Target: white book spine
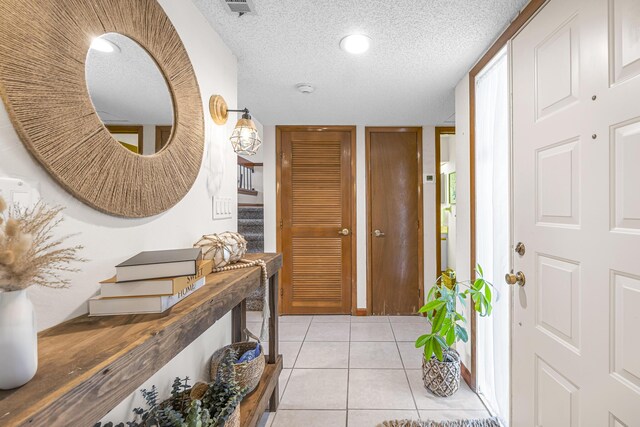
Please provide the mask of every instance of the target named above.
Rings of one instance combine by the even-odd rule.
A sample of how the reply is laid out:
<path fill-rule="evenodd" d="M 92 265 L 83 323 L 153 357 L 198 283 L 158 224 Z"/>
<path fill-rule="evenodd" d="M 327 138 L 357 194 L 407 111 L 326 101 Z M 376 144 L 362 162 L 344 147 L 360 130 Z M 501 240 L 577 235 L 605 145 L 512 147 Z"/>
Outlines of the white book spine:
<path fill-rule="evenodd" d="M 206 284 L 206 277 L 203 277 L 179 293 L 174 295 L 168 296 L 137 297 L 115 298 L 108 298 L 94 297 L 89 300 L 89 316 L 119 315 L 147 313 L 160 313 L 170 308 Z"/>
<path fill-rule="evenodd" d="M 161 297 L 163 300 L 163 311 L 171 307 L 194 292 L 205 284 L 206 279 L 207 278 L 203 277 L 183 290 L 178 293 L 174 295 Z"/>

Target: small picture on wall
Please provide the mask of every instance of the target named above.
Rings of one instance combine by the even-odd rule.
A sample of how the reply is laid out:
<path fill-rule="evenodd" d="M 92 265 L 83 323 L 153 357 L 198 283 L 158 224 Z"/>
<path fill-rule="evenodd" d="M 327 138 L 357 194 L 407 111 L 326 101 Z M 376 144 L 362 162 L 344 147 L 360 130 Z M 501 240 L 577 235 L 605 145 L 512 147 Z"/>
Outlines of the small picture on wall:
<path fill-rule="evenodd" d="M 456 204 L 456 172 L 451 172 L 448 177 L 449 200 L 449 204 Z"/>

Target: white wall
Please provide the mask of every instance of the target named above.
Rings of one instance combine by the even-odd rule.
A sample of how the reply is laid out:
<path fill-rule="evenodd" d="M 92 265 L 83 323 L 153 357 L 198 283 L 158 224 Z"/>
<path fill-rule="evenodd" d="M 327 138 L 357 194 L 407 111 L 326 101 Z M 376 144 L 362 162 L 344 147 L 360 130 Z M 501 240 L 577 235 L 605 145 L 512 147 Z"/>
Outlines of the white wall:
<path fill-rule="evenodd" d="M 354 232 L 357 240 L 357 308 L 366 308 L 366 256 L 367 252 L 366 241 L 367 214 L 366 207 L 365 125 L 358 125 L 356 131 L 356 183 L 357 187 L 356 204 L 356 216 L 357 228 Z M 265 251 L 276 251 L 276 181 L 275 177 L 276 161 L 276 153 L 275 126 L 264 126 L 263 143 L 263 156 L 264 168 L 263 173 L 265 220 Z M 425 286 L 427 290 L 435 280 L 436 276 L 435 243 L 435 188 L 433 183 L 423 183 L 424 235 L 424 276 Z M 435 128 L 431 126 L 423 126 L 423 174 L 435 174 Z M 402 126 L 407 124 L 398 124 Z"/>
<path fill-rule="evenodd" d="M 46 202 L 65 206 L 65 221 L 55 233 L 60 236 L 79 232 L 68 244 L 82 244 L 85 248 L 81 255 L 90 261 L 80 266 L 82 271 L 71 276 L 72 285 L 69 289 L 57 290 L 31 287 L 29 294 L 36 308 L 39 328 L 41 330 L 87 312 L 87 299 L 98 292 L 98 281 L 114 275 L 114 265 L 142 250 L 190 246 L 201 234 L 236 229 L 236 211 L 229 220 L 213 221 L 211 196 L 215 194 L 236 199 L 236 158 L 227 139 L 236 121 L 230 120 L 225 127 L 214 125 L 208 113 L 208 99 L 211 94 L 222 94 L 229 105 L 237 105 L 237 60 L 192 3 L 175 0 L 159 0 L 175 26 L 185 45 L 195 70 L 202 96 L 206 133 L 206 155 L 199 175 L 191 191 L 172 209 L 154 217 L 142 219 L 123 219 L 106 215 L 92 209 L 78 201 L 60 187 L 28 153 L 20 141 L 9 120 L 4 106 L 0 106 L 0 177 L 14 177 L 21 178 L 37 189 Z M 174 377 L 188 375 L 193 378 L 200 378 L 204 371 L 204 362 L 220 345 L 230 342 L 230 319 L 227 315 L 149 380 L 165 391 Z M 108 417 L 116 422 L 129 413 L 121 410 L 132 405 L 131 397 Z M 139 397 L 138 391 L 131 396 Z"/>
<path fill-rule="evenodd" d="M 263 141 L 262 149 L 263 169 L 264 210 L 264 244 L 265 252 L 276 252 L 276 156 L 276 137 L 275 126 L 271 125 L 264 125 L 262 137 Z"/>
<path fill-rule="evenodd" d="M 470 278 L 470 169 L 470 140 L 469 83 L 469 77 L 467 73 L 456 87 L 455 95 L 456 121 L 456 145 L 455 156 L 457 181 L 456 226 L 456 244 L 455 253 L 457 269 L 456 273 L 459 280 L 466 280 Z M 471 347 L 469 343 L 458 343 L 457 348 L 466 367 L 470 369 L 471 357 Z M 468 331 L 470 326 L 470 311 L 468 306 L 463 314 L 467 319 Z"/>

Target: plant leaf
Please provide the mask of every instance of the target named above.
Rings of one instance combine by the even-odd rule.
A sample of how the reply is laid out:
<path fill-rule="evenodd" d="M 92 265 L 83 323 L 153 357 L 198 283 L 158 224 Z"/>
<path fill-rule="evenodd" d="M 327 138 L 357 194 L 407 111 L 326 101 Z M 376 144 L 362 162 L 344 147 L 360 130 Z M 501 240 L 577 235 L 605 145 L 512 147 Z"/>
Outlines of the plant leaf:
<path fill-rule="evenodd" d="M 419 309 L 418 313 L 423 313 L 428 312 L 439 309 L 441 307 L 445 304 L 445 302 L 440 300 L 433 300 L 428 303 Z"/>
<path fill-rule="evenodd" d="M 435 335 L 434 337 L 439 344 L 442 349 L 444 349 L 448 348 L 448 345 L 446 343 L 445 338 L 441 335 Z"/>
<path fill-rule="evenodd" d="M 456 328 L 456 332 L 458 336 L 462 341 L 466 343 L 468 340 L 468 336 L 467 332 L 465 328 L 459 325 L 456 325 L 455 328 Z"/>
<path fill-rule="evenodd" d="M 466 299 L 465 301 L 466 295 L 464 294 L 458 294 L 458 299 L 460 303 L 461 303 L 463 307 L 466 307 Z"/>
<path fill-rule="evenodd" d="M 488 303 L 490 303 L 492 298 L 492 294 L 490 286 L 487 284 L 485 284 L 485 286 L 484 293 Z"/>
<path fill-rule="evenodd" d="M 443 355 L 442 348 L 439 344 L 435 344 L 433 349 L 436 356 L 439 361 L 442 361 L 443 359 Z"/>
<path fill-rule="evenodd" d="M 481 275 L 479 276 L 484 276 L 483 271 L 483 270 L 480 264 L 477 264 L 477 272 Z"/>
<path fill-rule="evenodd" d="M 429 334 L 424 334 L 426 335 L 422 335 L 416 340 L 415 345 L 415 347 L 418 348 L 423 347 L 426 343 L 426 341 L 432 336 Z"/>
<path fill-rule="evenodd" d="M 432 333 L 437 334 L 441 330 L 443 322 L 444 322 L 446 312 L 448 311 L 443 308 L 441 308 L 437 313 L 434 320 L 432 331 Z"/>
<path fill-rule="evenodd" d="M 434 341 L 433 336 L 431 336 L 426 340 L 424 351 L 425 359 L 429 360 L 433 354 Z"/>
<path fill-rule="evenodd" d="M 450 347 L 455 343 L 456 339 L 456 331 L 454 325 L 451 325 L 448 330 L 446 336 L 446 342 L 449 347 Z"/>

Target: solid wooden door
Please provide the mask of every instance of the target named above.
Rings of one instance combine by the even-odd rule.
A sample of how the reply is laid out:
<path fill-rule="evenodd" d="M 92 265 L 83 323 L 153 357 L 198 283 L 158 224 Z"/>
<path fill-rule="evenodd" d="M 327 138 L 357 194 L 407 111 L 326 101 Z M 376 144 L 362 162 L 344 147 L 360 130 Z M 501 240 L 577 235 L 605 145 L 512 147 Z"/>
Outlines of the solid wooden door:
<path fill-rule="evenodd" d="M 366 128 L 366 138 L 368 157 L 367 165 L 368 169 L 369 254 L 368 259 L 369 271 L 370 311 L 376 315 L 395 315 L 416 313 L 421 300 L 422 266 L 422 234 L 420 221 L 422 216 L 421 171 L 422 128 Z"/>
<path fill-rule="evenodd" d="M 353 227 L 354 215 L 354 172 L 352 168 L 352 152 L 355 139 L 355 128 L 302 128 L 278 127 L 277 133 L 281 158 L 280 187 L 281 224 L 281 248 L 283 255 L 282 287 L 283 313 L 294 314 L 347 314 L 351 312 L 351 302 L 354 241 Z"/>
<path fill-rule="evenodd" d="M 514 289 L 514 322 L 512 330 L 512 426 L 625 427 L 640 426 L 640 264 L 637 257 L 640 246 L 640 56 L 640 3 L 636 0 L 551 0 L 513 41 L 513 135 L 514 243 L 525 243 L 525 254 L 514 256 L 514 271 L 524 273 L 527 283 Z"/>

